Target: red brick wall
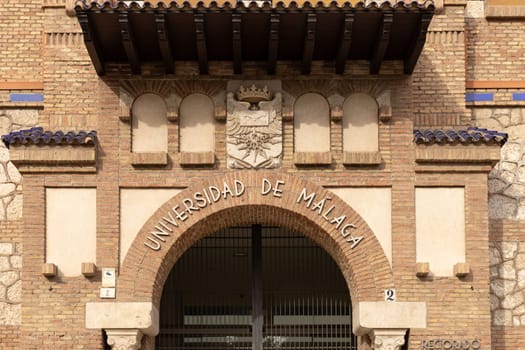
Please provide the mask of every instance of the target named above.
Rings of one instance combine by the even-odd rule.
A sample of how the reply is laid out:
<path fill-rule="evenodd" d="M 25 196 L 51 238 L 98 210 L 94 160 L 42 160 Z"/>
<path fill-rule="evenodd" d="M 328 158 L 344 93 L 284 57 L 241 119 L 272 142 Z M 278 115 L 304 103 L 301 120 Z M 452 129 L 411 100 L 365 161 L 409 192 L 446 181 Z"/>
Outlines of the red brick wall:
<path fill-rule="evenodd" d="M 2 53 L 0 56 L 0 76 L 3 81 L 41 81 L 42 73 L 42 61 L 41 56 L 42 44 L 42 0 L 27 0 L 23 1 L 15 0 L 5 0 L 0 7 L 0 17 L 2 20 L 0 23 L 0 45 Z"/>
<path fill-rule="evenodd" d="M 468 18 L 466 22 L 467 46 L 467 65 L 466 76 L 468 81 L 477 80 L 524 80 L 525 62 L 525 43 L 523 39 L 525 35 L 525 28 L 522 19 L 514 20 L 487 20 L 484 18 Z"/>
<path fill-rule="evenodd" d="M 465 67 L 466 63 L 465 48 L 464 6 L 451 6 L 445 8 L 442 13 L 434 16 L 430 25 L 426 43 L 412 76 L 414 101 L 413 108 L 415 115 L 414 121 L 415 125 L 428 126 L 439 126 L 464 125 L 469 122 L 470 116 L 465 107 Z"/>

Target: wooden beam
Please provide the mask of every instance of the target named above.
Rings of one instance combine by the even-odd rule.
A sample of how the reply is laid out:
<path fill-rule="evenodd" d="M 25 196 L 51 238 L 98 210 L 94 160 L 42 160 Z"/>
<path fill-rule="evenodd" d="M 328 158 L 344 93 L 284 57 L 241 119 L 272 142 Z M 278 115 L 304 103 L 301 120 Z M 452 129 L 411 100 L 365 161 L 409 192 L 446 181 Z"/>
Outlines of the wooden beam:
<path fill-rule="evenodd" d="M 263 350 L 263 323 L 264 319 L 263 302 L 263 289 L 262 266 L 262 229 L 261 225 L 252 225 L 252 350 Z"/>
<path fill-rule="evenodd" d="M 415 33 L 411 43 L 409 47 L 408 54 L 404 61 L 404 70 L 405 74 L 412 74 L 425 43 L 428 29 L 433 13 L 426 12 L 421 15 L 421 19 L 418 24 L 417 29 Z"/>
<path fill-rule="evenodd" d="M 91 22 L 86 12 L 77 12 L 77 17 L 83 33 L 84 42 L 91 60 L 98 75 L 103 75 L 105 72 L 104 65 L 98 40 L 93 30 Z"/>
<path fill-rule="evenodd" d="M 346 13 L 344 20 L 343 32 L 341 38 L 338 51 L 336 58 L 336 74 L 343 74 L 344 72 L 345 66 L 349 53 L 351 45 L 352 34 L 354 19 L 354 13 Z"/>
<path fill-rule="evenodd" d="M 134 38 L 133 32 L 129 22 L 129 16 L 127 11 L 123 11 L 118 13 L 118 22 L 119 22 L 122 41 L 127 57 L 130 64 L 132 73 L 135 74 L 140 74 L 141 70 L 140 66 L 140 62 L 138 52 Z"/>
<path fill-rule="evenodd" d="M 234 74 L 242 74 L 242 57 L 241 34 L 241 27 L 242 21 L 241 14 L 237 13 L 232 13 L 232 28 L 233 32 L 232 34 L 233 54 L 233 58 Z"/>
<path fill-rule="evenodd" d="M 199 68 L 201 74 L 208 74 L 208 59 L 207 54 L 205 33 L 204 26 L 204 15 L 201 13 L 195 13 L 194 16 L 195 31 L 196 37 L 196 44 Z"/>
<path fill-rule="evenodd" d="M 303 74 L 309 74 L 311 70 L 311 65 L 313 56 L 313 52 L 315 44 L 315 38 L 317 21 L 317 17 L 315 13 L 307 13 L 306 28 L 306 32 L 304 45 L 303 56 Z"/>
<path fill-rule="evenodd" d="M 270 31 L 269 35 L 268 56 L 268 65 L 267 70 L 268 74 L 273 75 L 276 73 L 276 69 L 278 53 L 279 38 L 280 16 L 278 13 L 272 13 L 270 17 Z"/>
<path fill-rule="evenodd" d="M 174 73 L 174 61 L 167 31 L 165 13 L 155 13 L 155 21 L 157 29 L 157 36 L 160 50 L 161 54 L 165 67 L 166 73 Z"/>
<path fill-rule="evenodd" d="M 384 59 L 385 54 L 389 43 L 393 18 L 393 14 L 391 11 L 383 12 L 382 21 L 376 41 L 375 46 L 370 63 L 370 74 L 378 74 L 380 69 L 381 64 Z"/>

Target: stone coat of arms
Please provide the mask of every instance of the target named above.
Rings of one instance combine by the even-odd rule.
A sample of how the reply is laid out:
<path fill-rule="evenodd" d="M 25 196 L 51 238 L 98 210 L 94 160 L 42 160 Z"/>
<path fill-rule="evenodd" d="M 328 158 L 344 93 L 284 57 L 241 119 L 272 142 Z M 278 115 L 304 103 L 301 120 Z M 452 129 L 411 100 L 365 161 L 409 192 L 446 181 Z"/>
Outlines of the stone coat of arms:
<path fill-rule="evenodd" d="M 227 97 L 227 162 L 229 168 L 244 169 L 255 168 L 275 168 L 280 166 L 282 155 L 282 97 L 279 84 L 272 81 L 274 87 L 278 84 L 278 90 L 271 91 L 265 82 L 246 84 L 242 82 L 236 82 L 229 85 Z M 229 88 L 235 88 L 234 92 Z"/>

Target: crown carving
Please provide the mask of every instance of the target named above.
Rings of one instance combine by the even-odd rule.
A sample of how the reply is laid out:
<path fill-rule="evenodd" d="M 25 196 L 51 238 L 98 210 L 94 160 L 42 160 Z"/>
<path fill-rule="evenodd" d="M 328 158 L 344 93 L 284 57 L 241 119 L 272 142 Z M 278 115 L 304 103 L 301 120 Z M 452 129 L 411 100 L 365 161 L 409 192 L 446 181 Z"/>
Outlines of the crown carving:
<path fill-rule="evenodd" d="M 241 85 L 237 94 L 237 97 L 239 101 L 247 102 L 252 103 L 257 103 L 261 101 L 270 101 L 272 98 L 272 94 L 266 85 L 262 89 L 258 88 L 254 85 L 248 88 L 246 88 Z"/>

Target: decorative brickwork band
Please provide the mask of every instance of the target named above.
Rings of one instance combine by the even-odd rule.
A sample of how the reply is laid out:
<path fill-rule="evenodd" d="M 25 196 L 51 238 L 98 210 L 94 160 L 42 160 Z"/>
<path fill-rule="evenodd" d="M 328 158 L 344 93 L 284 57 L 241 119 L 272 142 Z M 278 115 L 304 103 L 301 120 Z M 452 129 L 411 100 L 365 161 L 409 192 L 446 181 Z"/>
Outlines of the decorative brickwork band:
<path fill-rule="evenodd" d="M 139 350 L 141 347 L 142 332 L 138 329 L 106 329 L 107 338 L 107 342 L 111 347 L 112 350 Z"/>
<path fill-rule="evenodd" d="M 427 34 L 427 42 L 429 45 L 438 44 L 458 44 L 464 42 L 464 33 L 459 31 L 429 31 Z"/>
<path fill-rule="evenodd" d="M 406 329 L 374 329 L 370 334 L 372 342 L 372 350 L 399 350 L 405 342 L 405 337 Z"/>

